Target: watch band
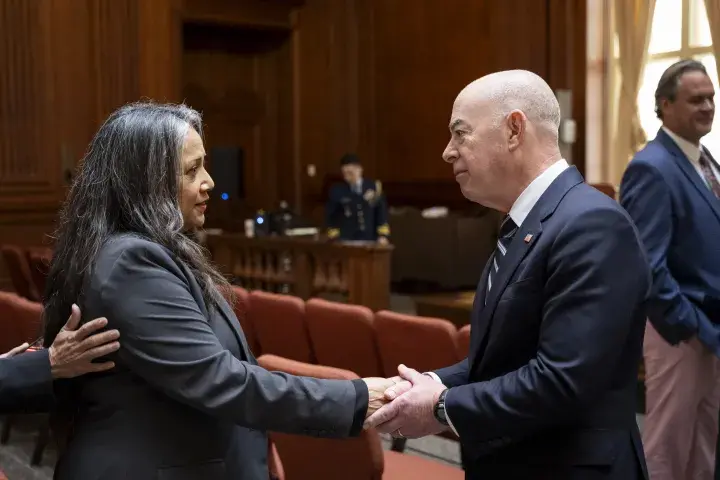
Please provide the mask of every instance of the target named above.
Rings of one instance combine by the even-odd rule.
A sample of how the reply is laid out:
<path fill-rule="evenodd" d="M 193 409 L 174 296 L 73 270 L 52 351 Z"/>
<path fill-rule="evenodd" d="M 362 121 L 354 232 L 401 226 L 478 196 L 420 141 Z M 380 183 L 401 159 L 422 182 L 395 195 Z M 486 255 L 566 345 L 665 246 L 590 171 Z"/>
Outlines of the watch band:
<path fill-rule="evenodd" d="M 449 421 L 448 423 L 445 407 L 445 399 L 448 389 L 445 389 L 440 395 L 436 404 L 433 411 L 435 418 L 442 424 L 449 427 Z"/>

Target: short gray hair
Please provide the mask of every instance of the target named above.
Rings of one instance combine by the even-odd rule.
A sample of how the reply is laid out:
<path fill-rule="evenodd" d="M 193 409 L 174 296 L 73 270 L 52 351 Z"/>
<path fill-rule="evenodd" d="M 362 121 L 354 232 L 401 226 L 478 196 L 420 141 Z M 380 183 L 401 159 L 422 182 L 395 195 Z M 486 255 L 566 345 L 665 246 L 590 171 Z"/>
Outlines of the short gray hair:
<path fill-rule="evenodd" d="M 532 123 L 541 127 L 557 137 L 561 118 L 560 106 L 552 89 L 541 77 L 534 73 L 524 70 L 509 70 L 488 75 L 480 79 L 483 84 L 483 90 L 494 106 L 494 115 L 499 123 L 513 110 L 521 110 Z"/>

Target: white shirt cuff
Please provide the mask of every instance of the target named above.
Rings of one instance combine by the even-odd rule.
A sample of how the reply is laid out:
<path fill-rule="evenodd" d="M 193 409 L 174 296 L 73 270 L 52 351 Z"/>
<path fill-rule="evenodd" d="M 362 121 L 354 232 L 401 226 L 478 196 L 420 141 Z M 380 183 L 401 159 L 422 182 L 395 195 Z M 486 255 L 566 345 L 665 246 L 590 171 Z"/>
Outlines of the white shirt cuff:
<path fill-rule="evenodd" d="M 448 412 L 446 407 L 445 414 L 446 412 L 446 418 L 451 429 L 455 435 L 459 437 L 459 435 L 453 424 L 451 420 Z M 428 376 L 434 380 L 439 383 L 442 383 L 442 381 L 438 375 L 433 372 L 423 372 L 425 373 L 423 374 Z M 446 398 L 445 396 L 446 403 L 447 405 L 447 397 L 450 393 L 448 389 L 448 393 L 446 393 Z"/>

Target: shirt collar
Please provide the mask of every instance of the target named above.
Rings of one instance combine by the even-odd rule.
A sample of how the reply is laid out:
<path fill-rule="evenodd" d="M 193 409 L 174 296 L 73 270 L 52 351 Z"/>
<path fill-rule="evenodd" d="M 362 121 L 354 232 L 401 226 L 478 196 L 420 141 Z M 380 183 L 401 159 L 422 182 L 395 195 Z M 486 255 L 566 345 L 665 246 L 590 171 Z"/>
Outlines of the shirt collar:
<path fill-rule="evenodd" d="M 558 176 L 570 166 L 565 159 L 560 159 L 544 171 L 530 183 L 516 200 L 510 210 L 509 215 L 519 228 L 542 195 Z"/>
<path fill-rule="evenodd" d="M 662 125 L 662 128 L 669 137 L 675 142 L 682 152 L 688 159 L 692 163 L 695 165 L 699 165 L 699 161 L 701 153 L 700 146 L 692 143 L 683 138 L 676 134 L 666 127 Z"/>

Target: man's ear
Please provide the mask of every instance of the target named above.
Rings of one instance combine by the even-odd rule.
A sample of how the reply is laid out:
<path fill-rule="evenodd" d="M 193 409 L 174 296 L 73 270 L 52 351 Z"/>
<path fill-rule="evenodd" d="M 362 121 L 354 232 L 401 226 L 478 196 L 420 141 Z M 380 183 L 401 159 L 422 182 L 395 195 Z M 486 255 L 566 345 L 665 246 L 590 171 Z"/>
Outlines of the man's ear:
<path fill-rule="evenodd" d="M 506 118 L 506 122 L 508 138 L 508 148 L 512 151 L 519 147 L 526 130 L 527 118 L 521 110 L 513 110 Z"/>

